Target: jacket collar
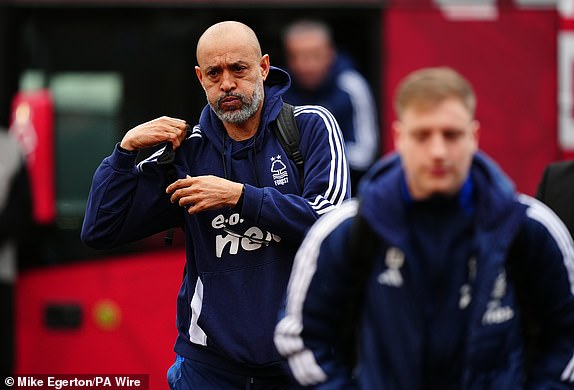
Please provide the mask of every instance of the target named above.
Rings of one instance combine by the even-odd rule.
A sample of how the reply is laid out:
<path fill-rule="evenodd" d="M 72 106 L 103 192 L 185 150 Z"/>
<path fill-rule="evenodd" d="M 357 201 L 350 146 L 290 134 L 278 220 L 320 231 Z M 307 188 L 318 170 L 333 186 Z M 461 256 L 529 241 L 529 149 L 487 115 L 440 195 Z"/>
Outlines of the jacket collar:
<path fill-rule="evenodd" d="M 396 153 L 391 153 L 376 164 L 369 171 L 359 185 L 359 192 L 362 205 L 361 214 L 369 224 L 379 235 L 396 243 L 405 242 L 405 226 L 403 226 L 407 204 L 403 191 L 404 177 L 400 156 Z M 479 231 L 494 237 L 508 237 L 506 233 L 513 229 L 521 215 L 523 210 L 515 200 L 516 195 L 513 183 L 509 179 L 491 159 L 482 152 L 477 152 L 473 158 L 470 175 L 474 194 L 473 210 L 476 214 Z M 381 204 L 385 204 L 385 216 L 367 211 L 378 209 Z"/>

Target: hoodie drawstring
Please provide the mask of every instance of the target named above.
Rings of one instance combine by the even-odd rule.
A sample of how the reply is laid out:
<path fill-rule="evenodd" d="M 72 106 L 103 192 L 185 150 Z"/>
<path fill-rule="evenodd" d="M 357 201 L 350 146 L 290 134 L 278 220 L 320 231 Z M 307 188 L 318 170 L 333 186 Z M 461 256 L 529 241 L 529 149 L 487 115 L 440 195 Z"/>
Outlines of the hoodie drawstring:
<path fill-rule="evenodd" d="M 226 165 L 225 150 L 226 152 L 226 140 L 227 136 L 225 132 L 223 133 L 222 142 L 222 148 L 221 155 L 222 163 L 224 174 L 224 178 L 228 179 Z"/>
<path fill-rule="evenodd" d="M 222 142 L 223 142 L 221 156 L 224 174 L 224 178 L 229 180 L 233 180 L 232 173 L 232 163 L 231 165 L 233 148 L 231 144 L 230 147 L 227 147 L 228 139 L 227 133 L 224 132 Z M 257 158 L 257 153 L 256 144 L 257 143 L 253 142 L 253 147 L 248 150 L 247 156 L 250 163 L 254 171 L 255 180 L 258 187 L 261 187 L 259 179 L 259 172 L 258 167 L 256 162 Z"/>
<path fill-rule="evenodd" d="M 248 151 L 248 157 L 251 164 L 254 169 L 255 176 L 257 187 L 261 187 L 261 186 L 259 182 L 259 174 L 257 162 L 257 155 L 256 144 L 254 141 L 253 146 L 253 148 Z"/>
<path fill-rule="evenodd" d="M 231 180 L 233 179 L 232 174 L 232 166 L 231 162 L 232 158 L 232 145 L 229 147 L 227 147 L 228 139 L 227 133 L 224 131 L 223 138 L 222 157 L 222 161 L 224 173 L 224 178 Z"/>

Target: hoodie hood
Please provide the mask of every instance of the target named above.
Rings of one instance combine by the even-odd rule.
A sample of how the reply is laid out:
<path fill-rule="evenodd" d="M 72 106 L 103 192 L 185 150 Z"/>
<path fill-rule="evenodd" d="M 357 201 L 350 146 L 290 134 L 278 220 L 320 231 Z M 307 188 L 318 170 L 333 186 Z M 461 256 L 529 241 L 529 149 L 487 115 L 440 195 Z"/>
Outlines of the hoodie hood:
<path fill-rule="evenodd" d="M 335 77 L 340 74 L 348 70 L 354 70 L 358 67 L 350 56 L 343 52 L 339 51 L 334 62 L 332 66 L 332 73 Z"/>
<path fill-rule="evenodd" d="M 381 160 L 372 167 L 361 181 L 359 185 L 359 193 L 362 200 L 361 214 L 373 229 L 380 235 L 384 237 L 396 237 L 399 231 L 405 231 L 398 221 L 404 221 L 406 202 L 403 194 L 404 176 L 400 155 L 393 153 Z M 514 184 L 491 159 L 481 152 L 477 152 L 473 158 L 470 174 L 475 192 L 474 198 L 477 221 L 483 230 L 488 231 L 503 228 L 508 224 L 515 222 L 517 217 L 515 203 L 515 191 Z M 368 212 L 371 210 L 376 210 L 380 204 L 385 204 L 388 214 L 383 218 L 378 218 L 379 213 Z"/>
<path fill-rule="evenodd" d="M 263 106 L 259 128 L 255 136 L 241 148 L 234 151 L 234 155 L 242 156 L 247 154 L 247 150 L 255 148 L 259 151 L 264 140 L 270 130 L 270 123 L 277 118 L 283 104 L 282 96 L 289 87 L 291 83 L 290 77 L 287 72 L 279 68 L 271 66 L 267 79 L 264 82 L 264 95 Z M 204 135 L 220 153 L 223 153 L 224 146 L 224 142 L 230 142 L 222 122 L 217 116 L 208 103 L 203 109 L 200 116 L 199 125 L 201 130 Z"/>

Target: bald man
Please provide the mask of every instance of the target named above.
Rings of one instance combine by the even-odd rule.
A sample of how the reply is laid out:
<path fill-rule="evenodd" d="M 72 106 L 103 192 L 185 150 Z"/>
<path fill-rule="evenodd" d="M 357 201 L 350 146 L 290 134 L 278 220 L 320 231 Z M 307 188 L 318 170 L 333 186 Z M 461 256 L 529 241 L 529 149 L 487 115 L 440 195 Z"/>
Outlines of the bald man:
<path fill-rule="evenodd" d="M 185 232 L 187 264 L 185 277 L 178 296 L 177 315 L 178 336 L 175 344 L 176 362 L 167 373 L 171 389 L 290 389 L 296 387 L 282 369 L 283 363 L 273 344 L 273 332 L 286 287 L 295 253 L 306 232 L 318 217 L 334 209 L 349 197 L 349 177 L 341 132 L 331 113 L 320 106 L 295 106 L 294 115 L 301 135 L 300 148 L 305 160 L 302 178 L 272 130 L 283 104 L 282 95 L 290 86 L 289 74 L 270 65 L 269 55 L 262 53 L 258 40 L 252 29 L 242 23 L 227 21 L 210 26 L 198 40 L 196 74 L 205 92 L 208 101 L 196 125 L 190 130 L 185 120 L 164 116 L 139 125 L 128 131 L 109 156 L 99 166 L 93 178 L 82 233 L 83 242 L 97 248 L 108 248 L 145 237 L 172 227 L 181 227 Z M 174 167 L 176 178 L 172 180 L 158 159 L 163 150 L 136 165 L 137 150 L 163 143 L 170 144 L 175 151 Z"/>

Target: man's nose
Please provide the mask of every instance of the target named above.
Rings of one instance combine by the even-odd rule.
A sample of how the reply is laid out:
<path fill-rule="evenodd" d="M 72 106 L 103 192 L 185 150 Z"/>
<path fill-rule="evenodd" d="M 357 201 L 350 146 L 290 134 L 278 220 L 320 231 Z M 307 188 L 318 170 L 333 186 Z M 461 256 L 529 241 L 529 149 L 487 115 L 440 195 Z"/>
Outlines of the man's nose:
<path fill-rule="evenodd" d="M 227 72 L 223 72 L 220 87 L 222 91 L 227 92 L 231 91 L 236 88 L 236 85 L 234 77 L 229 73 Z"/>

